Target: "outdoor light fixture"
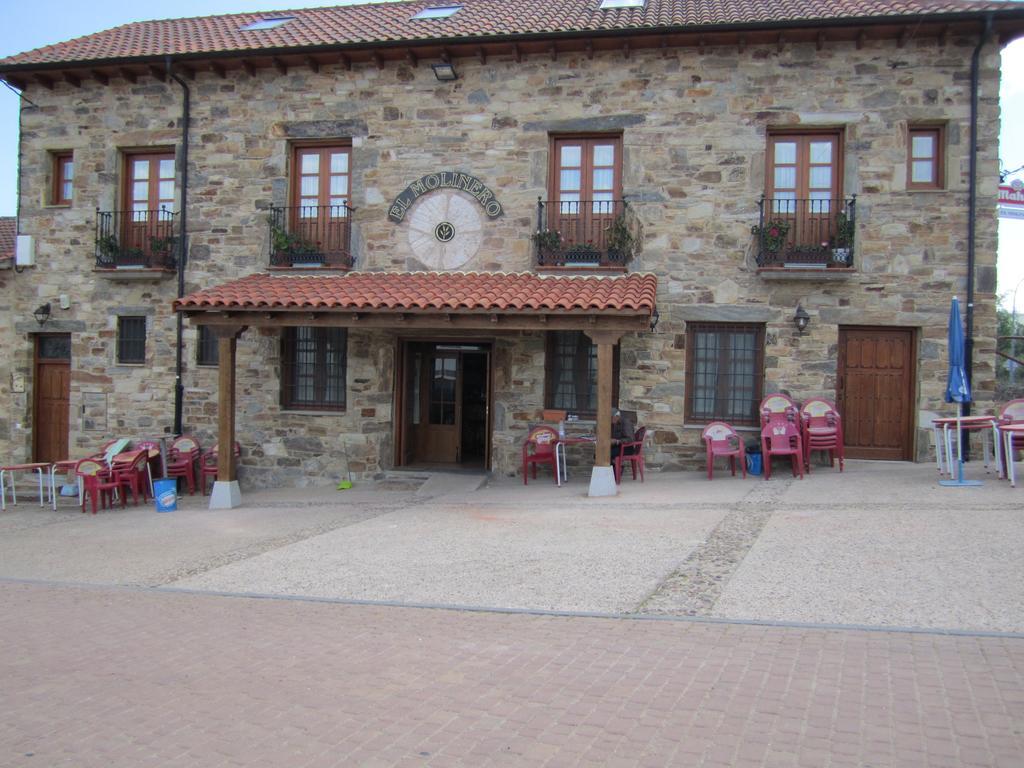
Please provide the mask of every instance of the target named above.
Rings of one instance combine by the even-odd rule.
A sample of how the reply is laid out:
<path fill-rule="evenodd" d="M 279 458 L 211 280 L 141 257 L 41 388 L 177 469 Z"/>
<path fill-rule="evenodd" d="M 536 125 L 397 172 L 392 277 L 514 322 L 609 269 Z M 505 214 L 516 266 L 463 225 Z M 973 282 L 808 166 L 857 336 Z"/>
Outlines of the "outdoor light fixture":
<path fill-rule="evenodd" d="M 457 74 L 452 63 L 448 62 L 441 62 L 443 63 L 432 64 L 431 66 L 438 81 L 445 82 L 449 82 L 457 80 Z"/>
<path fill-rule="evenodd" d="M 808 313 L 803 309 L 801 305 L 798 305 L 796 312 L 793 318 L 793 321 L 800 335 L 804 334 L 811 318 Z"/>
<path fill-rule="evenodd" d="M 39 324 L 42 325 L 46 323 L 50 317 L 51 313 L 51 306 L 49 302 L 41 305 L 33 312 L 33 315 Z"/>
<path fill-rule="evenodd" d="M 654 307 L 650 320 L 650 331 L 654 332 L 658 324 L 660 319 L 660 315 L 657 308 L 658 307 Z"/>

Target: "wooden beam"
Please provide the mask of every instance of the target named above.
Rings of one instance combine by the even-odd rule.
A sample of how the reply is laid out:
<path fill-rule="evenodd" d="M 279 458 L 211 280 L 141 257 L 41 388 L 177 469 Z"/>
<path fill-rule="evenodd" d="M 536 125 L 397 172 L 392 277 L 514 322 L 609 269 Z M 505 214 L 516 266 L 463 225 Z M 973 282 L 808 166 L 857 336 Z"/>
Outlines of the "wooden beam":
<path fill-rule="evenodd" d="M 440 54 L 441 60 L 446 63 L 450 63 L 452 58 L 449 49 L 446 47 L 442 47 Z"/>
<path fill-rule="evenodd" d="M 306 65 L 315 73 L 319 73 L 320 69 L 320 62 L 312 56 L 306 56 L 305 61 Z"/>
<path fill-rule="evenodd" d="M 189 66 L 179 64 L 175 66 L 190 81 L 194 81 L 196 77 L 196 73 L 195 69 Z"/>
<path fill-rule="evenodd" d="M 64 73 L 63 77 L 64 81 L 76 88 L 81 88 L 81 79 L 77 76 L 71 73 Z"/>
<path fill-rule="evenodd" d="M 738 52 L 741 54 L 745 52 L 746 47 L 747 43 L 747 39 L 745 35 L 739 35 L 738 40 Z"/>
<path fill-rule="evenodd" d="M 25 91 L 28 87 L 28 81 L 22 80 L 12 76 L 5 75 L 3 79 L 12 86 L 20 91 Z"/>
<path fill-rule="evenodd" d="M 271 61 L 273 65 L 281 75 L 288 75 L 288 67 L 286 63 L 281 59 L 277 57 L 272 57 Z"/>
<path fill-rule="evenodd" d="M 909 39 L 910 31 L 908 27 L 903 27 L 900 32 L 897 42 L 898 48 L 903 48 L 906 44 Z"/>
<path fill-rule="evenodd" d="M 479 46 L 477 50 L 478 59 L 481 65 L 485 65 L 487 60 L 487 55 L 485 50 L 483 46 Z"/>
<path fill-rule="evenodd" d="M 418 57 L 412 49 L 408 49 L 406 53 L 407 60 L 410 64 L 414 68 L 418 66 Z"/>
<path fill-rule="evenodd" d="M 587 39 L 584 45 L 584 49 L 588 59 L 593 59 L 594 53 L 593 41 L 591 39 Z"/>
<path fill-rule="evenodd" d="M 816 50 L 820 51 L 823 49 L 825 41 L 825 35 L 824 31 L 819 31 L 816 38 Z"/>
<path fill-rule="evenodd" d="M 137 78 L 136 74 L 132 71 L 124 68 L 119 69 L 119 74 L 123 79 L 132 84 L 134 84 L 137 82 Z"/>
<path fill-rule="evenodd" d="M 250 77 L 256 76 L 256 68 L 254 64 L 250 61 L 243 59 L 241 63 L 244 70 Z"/>
<path fill-rule="evenodd" d="M 243 326 L 224 326 L 210 330 L 218 339 L 218 430 L 217 482 L 232 482 L 237 480 L 237 467 L 234 453 L 236 413 L 236 356 L 238 336 L 247 329 Z"/>
<path fill-rule="evenodd" d="M 512 49 L 514 58 L 517 63 L 521 63 L 522 59 L 522 54 L 520 49 L 517 43 L 512 43 Z"/>
<path fill-rule="evenodd" d="M 866 37 L 866 32 L 862 29 L 858 31 L 856 42 L 856 49 L 863 49 L 865 43 Z"/>
<path fill-rule="evenodd" d="M 375 66 L 379 69 L 383 69 L 383 61 L 380 52 L 375 50 L 371 53 L 371 58 Z"/>
<path fill-rule="evenodd" d="M 945 47 L 948 43 L 949 36 L 950 32 L 950 25 L 943 25 L 943 27 L 938 38 L 940 47 Z"/>
<path fill-rule="evenodd" d="M 342 65 L 346 71 L 351 71 L 352 65 L 351 59 L 345 54 L 340 54 L 340 61 Z"/>
<path fill-rule="evenodd" d="M 226 79 L 227 74 L 225 68 L 220 64 L 215 62 L 211 62 L 209 66 L 212 72 L 217 75 L 221 79 Z"/>
<path fill-rule="evenodd" d="M 38 83 L 42 85 L 49 90 L 53 91 L 54 87 L 54 81 L 47 76 L 40 74 L 35 74 L 34 78 Z"/>
<path fill-rule="evenodd" d="M 784 33 L 779 33 L 777 40 L 777 52 L 782 54 L 784 47 L 785 40 L 784 37 Z"/>
<path fill-rule="evenodd" d="M 700 55 L 704 55 L 705 51 L 705 39 L 703 35 L 699 35 L 698 38 L 698 51 Z"/>
<path fill-rule="evenodd" d="M 549 51 L 552 61 L 557 61 L 557 48 L 555 44 L 551 44 Z"/>
<path fill-rule="evenodd" d="M 598 365 L 597 378 L 597 439 L 595 449 L 595 467 L 610 467 L 612 393 L 613 389 L 614 345 L 621 338 L 621 333 L 604 331 L 587 331 L 587 334 L 597 346 L 597 361 Z"/>
<path fill-rule="evenodd" d="M 166 82 L 166 70 L 160 67 L 154 66 L 149 66 L 148 69 L 150 75 L 156 79 L 162 82 Z"/>
<path fill-rule="evenodd" d="M 109 85 L 109 76 L 102 72 L 97 70 L 90 70 L 90 75 L 102 85 L 106 86 Z"/>
<path fill-rule="evenodd" d="M 623 54 L 626 59 L 630 58 L 631 49 L 630 44 L 628 40 L 623 40 Z"/>

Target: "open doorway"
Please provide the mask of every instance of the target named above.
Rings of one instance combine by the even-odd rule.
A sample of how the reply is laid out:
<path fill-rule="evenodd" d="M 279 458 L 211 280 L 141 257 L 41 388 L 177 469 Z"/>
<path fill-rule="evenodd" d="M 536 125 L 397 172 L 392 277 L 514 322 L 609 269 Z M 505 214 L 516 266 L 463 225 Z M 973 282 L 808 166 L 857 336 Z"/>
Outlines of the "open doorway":
<path fill-rule="evenodd" d="M 491 344 L 466 341 L 402 341 L 398 381 L 399 418 L 396 425 L 397 465 L 402 466 L 443 466 L 486 469 L 489 465 L 490 423 Z"/>

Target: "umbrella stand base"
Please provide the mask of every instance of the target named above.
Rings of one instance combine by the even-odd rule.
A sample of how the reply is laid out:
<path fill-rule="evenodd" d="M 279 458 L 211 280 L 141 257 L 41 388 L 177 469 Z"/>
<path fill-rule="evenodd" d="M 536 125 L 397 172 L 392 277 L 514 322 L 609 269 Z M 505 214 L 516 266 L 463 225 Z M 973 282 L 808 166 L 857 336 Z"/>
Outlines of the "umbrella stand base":
<path fill-rule="evenodd" d="M 947 487 L 957 487 L 980 486 L 984 485 L 982 481 L 968 480 L 939 480 L 939 485 Z"/>

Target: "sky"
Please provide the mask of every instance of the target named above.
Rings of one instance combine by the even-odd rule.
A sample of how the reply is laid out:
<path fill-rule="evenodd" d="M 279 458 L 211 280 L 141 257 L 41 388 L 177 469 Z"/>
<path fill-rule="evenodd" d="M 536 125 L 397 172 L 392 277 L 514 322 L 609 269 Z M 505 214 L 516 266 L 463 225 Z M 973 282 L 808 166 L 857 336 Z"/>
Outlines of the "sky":
<path fill-rule="evenodd" d="M 147 6 L 136 1 L 106 0 L 99 3 L 76 0 L 32 0 L 10 4 L 4 11 L 4 23 L 0 29 L 0 58 L 45 45 L 67 40 L 130 22 L 161 17 L 146 12 Z M 1000 97 L 1002 112 L 1000 151 L 1003 168 L 1014 169 L 1024 165 L 1024 38 L 1004 48 L 1002 66 L 1003 79 Z M 1010 309 L 1015 296 L 1017 313 L 1024 314 L 1024 220 L 1001 219 L 999 223 L 998 289 L 1006 308 Z M 16 215 L 18 97 L 10 90 L 0 87 L 0 216 Z M 181 17 L 250 11 L 263 11 L 348 4 L 345 0 L 325 3 L 237 0 L 178 0 L 170 6 L 174 17 Z M 1024 172 L 1017 175 L 1024 180 Z"/>

